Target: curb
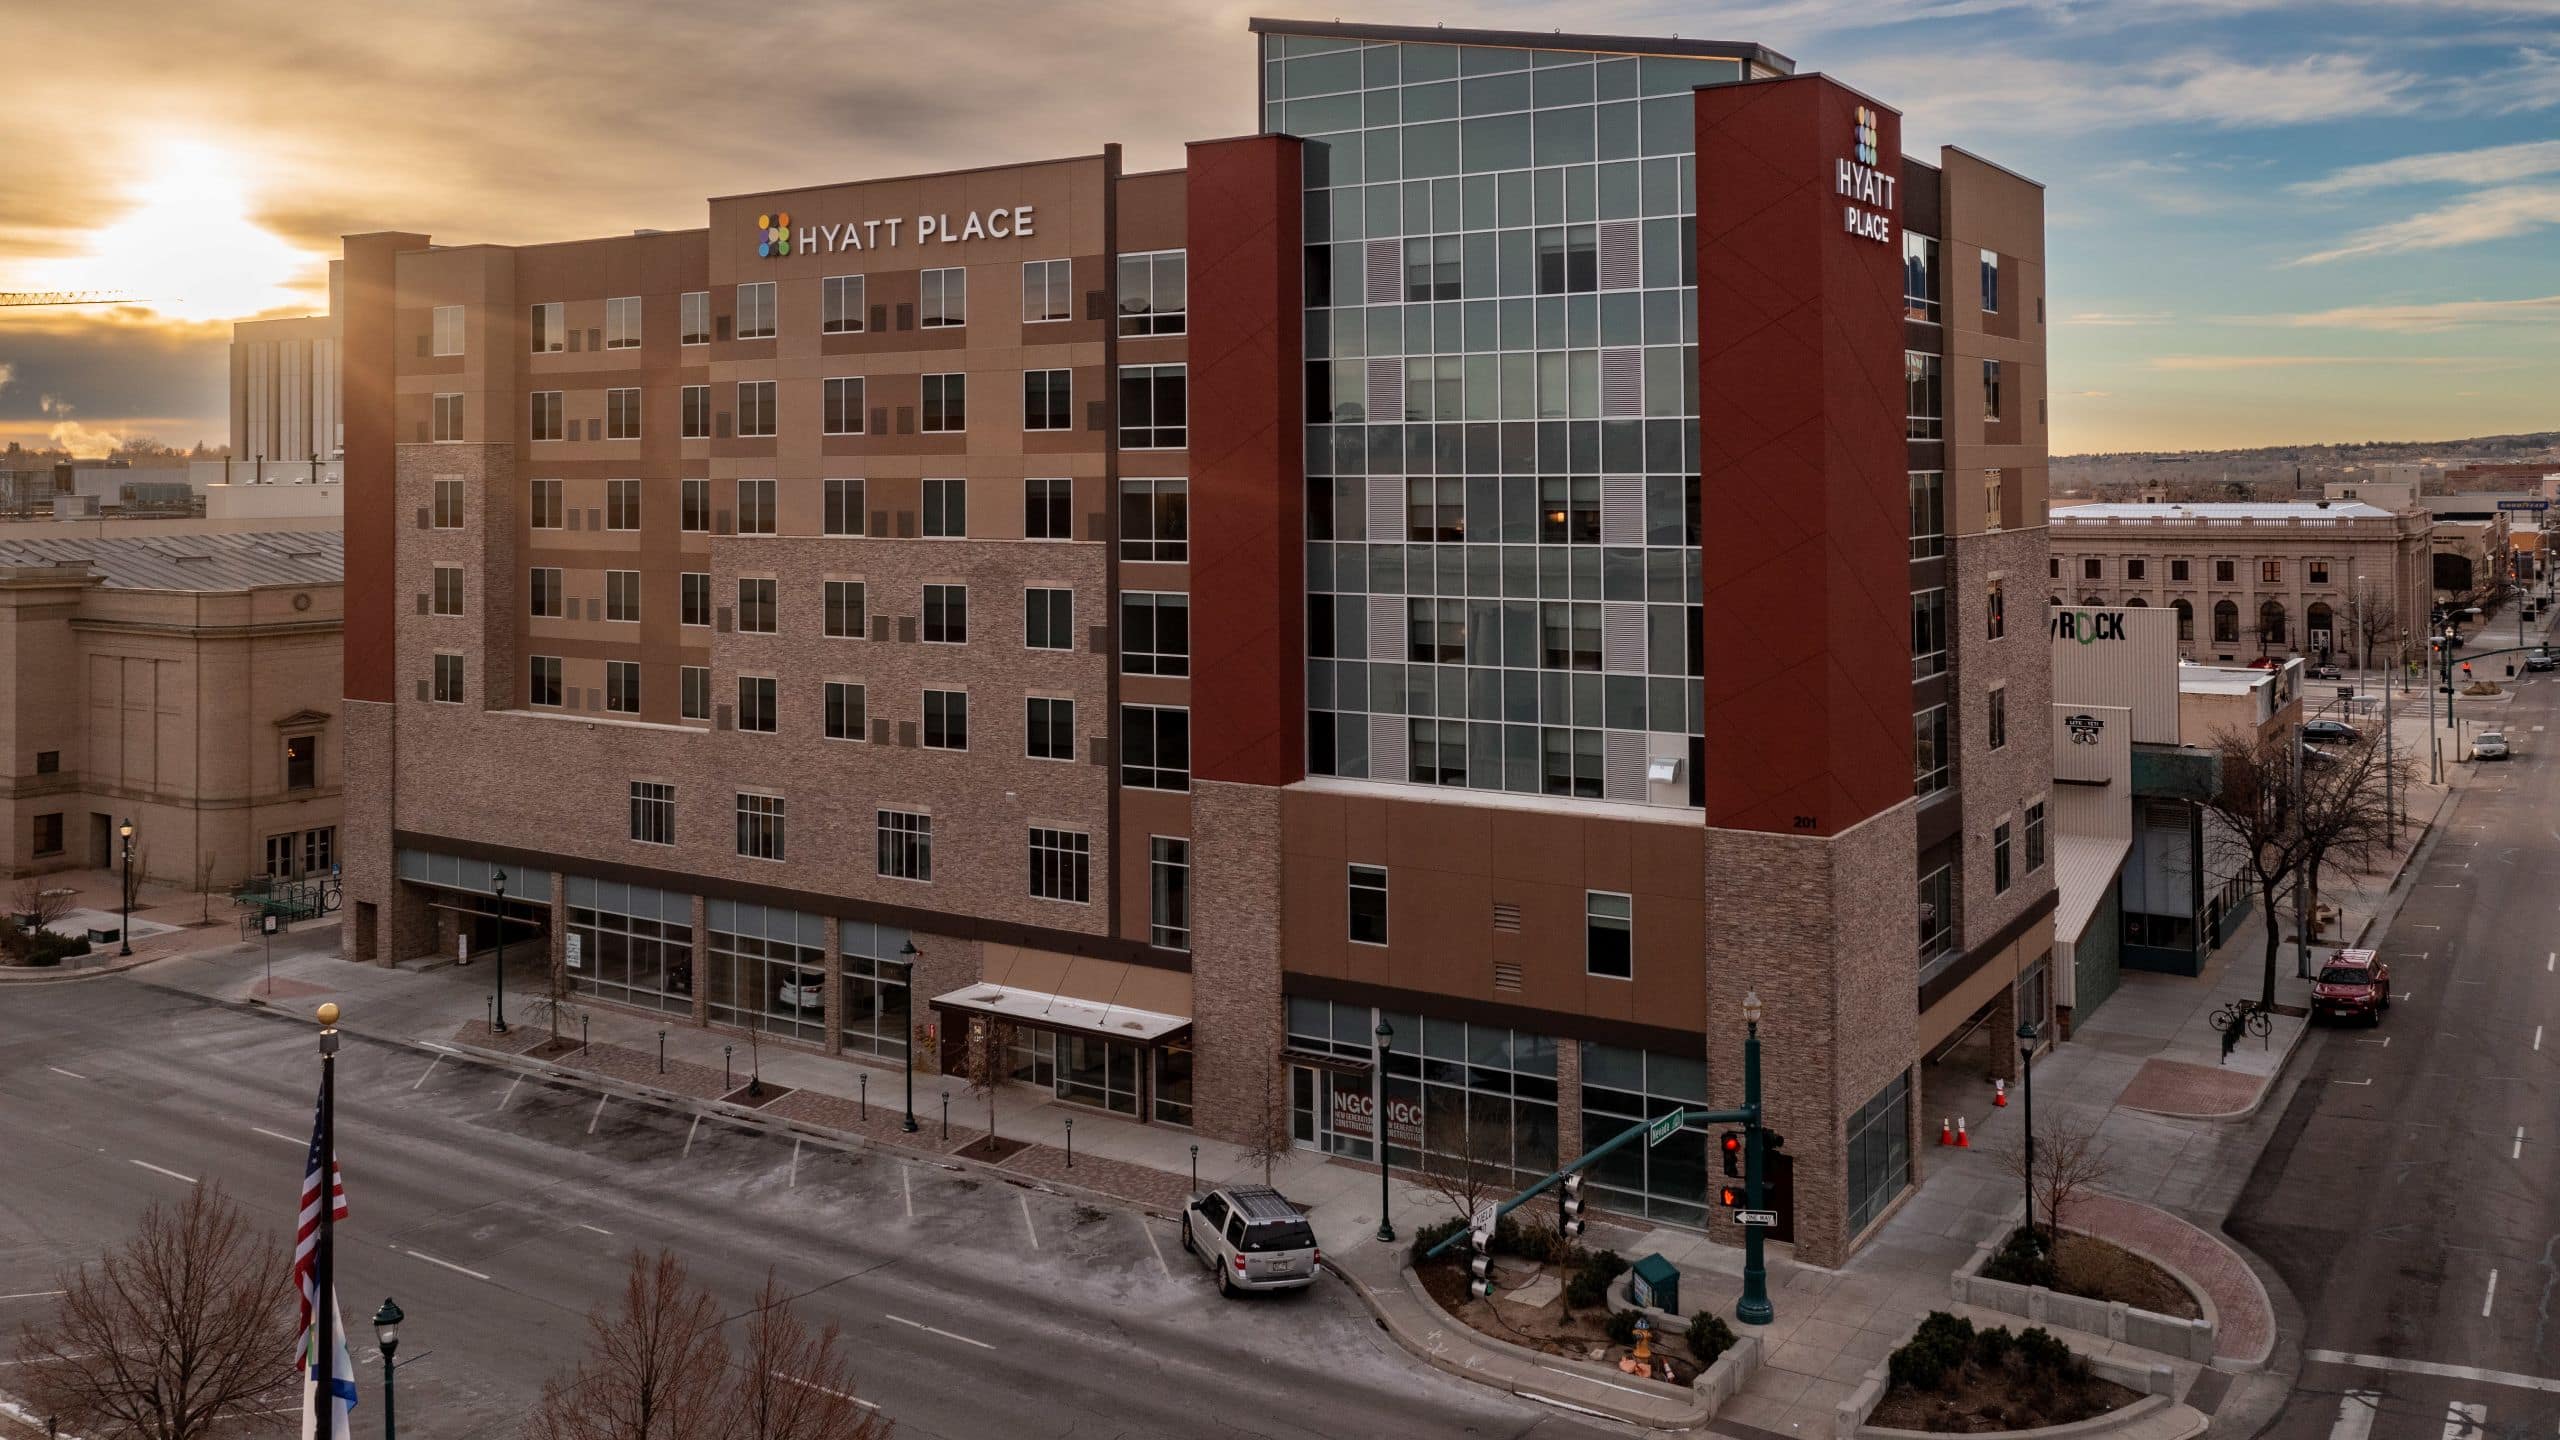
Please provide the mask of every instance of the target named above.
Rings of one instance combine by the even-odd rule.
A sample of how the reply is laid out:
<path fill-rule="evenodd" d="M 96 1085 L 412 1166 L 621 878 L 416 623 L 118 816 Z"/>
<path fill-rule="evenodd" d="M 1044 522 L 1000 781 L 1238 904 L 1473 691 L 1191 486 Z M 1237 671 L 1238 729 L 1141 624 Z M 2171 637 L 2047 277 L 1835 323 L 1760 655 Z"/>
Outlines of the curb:
<path fill-rule="evenodd" d="M 176 957 L 158 954 L 133 956 L 100 967 L 28 967 L 18 966 L 0 967 L 0 986 L 11 984 L 51 984 L 70 983 L 124 973 L 153 962 Z"/>

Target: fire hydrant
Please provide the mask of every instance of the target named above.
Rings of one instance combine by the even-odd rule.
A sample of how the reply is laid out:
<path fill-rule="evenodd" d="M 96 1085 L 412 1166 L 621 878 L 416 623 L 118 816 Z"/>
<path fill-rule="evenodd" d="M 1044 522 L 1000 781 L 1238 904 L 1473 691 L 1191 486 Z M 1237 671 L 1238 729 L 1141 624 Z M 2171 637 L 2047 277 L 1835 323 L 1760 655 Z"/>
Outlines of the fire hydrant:
<path fill-rule="evenodd" d="M 1652 1372 L 1650 1344 L 1651 1326 L 1647 1317 L 1639 1315 L 1635 1324 L 1633 1354 L 1621 1361 L 1619 1367 L 1623 1373 L 1648 1377 Z"/>

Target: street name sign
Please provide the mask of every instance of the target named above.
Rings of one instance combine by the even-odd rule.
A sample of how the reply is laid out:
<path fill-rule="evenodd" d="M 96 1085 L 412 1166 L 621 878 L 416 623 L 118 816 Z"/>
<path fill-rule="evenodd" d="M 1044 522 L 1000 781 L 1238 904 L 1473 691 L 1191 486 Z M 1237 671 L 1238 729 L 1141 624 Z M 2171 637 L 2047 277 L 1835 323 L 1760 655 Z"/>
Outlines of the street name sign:
<path fill-rule="evenodd" d="M 1648 1147 L 1658 1145 L 1682 1128 L 1686 1118 L 1684 1109 L 1676 1109 L 1650 1122 L 1647 1134 Z"/>

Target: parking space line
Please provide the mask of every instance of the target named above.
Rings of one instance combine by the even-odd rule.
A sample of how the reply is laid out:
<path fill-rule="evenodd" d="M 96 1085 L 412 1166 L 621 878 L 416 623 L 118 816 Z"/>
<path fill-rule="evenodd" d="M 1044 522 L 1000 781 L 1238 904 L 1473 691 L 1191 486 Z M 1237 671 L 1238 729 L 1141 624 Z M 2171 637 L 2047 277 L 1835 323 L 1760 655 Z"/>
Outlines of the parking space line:
<path fill-rule="evenodd" d="M 1025 1226 L 1033 1248 L 1038 1251 L 1040 1246 L 1032 1215 L 1028 1207 L 1027 1195 L 1018 1193 L 1017 1198 L 1020 1203 Z"/>
<path fill-rule="evenodd" d="M 912 1221 L 915 1213 L 912 1191 L 912 1167 L 900 1166 L 904 1196 L 906 1217 Z"/>
<path fill-rule="evenodd" d="M 609 1097 L 600 1095 L 586 1132 L 589 1136 L 595 1134 L 604 1108 Z"/>
<path fill-rule="evenodd" d="M 448 1055 L 462 1053 L 453 1047 L 435 1042 L 427 1042 L 421 1041 L 421 1045 L 425 1048 Z"/>
<path fill-rule="evenodd" d="M 196 1178 L 137 1159 L 131 1159 L 130 1163 L 154 1172 L 192 1185 L 198 1183 Z"/>
<path fill-rule="evenodd" d="M 439 1055 L 431 1058 L 430 1066 L 421 1074 L 411 1087 L 413 1091 L 421 1086 L 440 1064 L 443 1056 Z"/>
<path fill-rule="evenodd" d="M 307 1146 L 309 1141 L 261 1127 L 251 1126 L 253 1132 L 300 1147 Z"/>
<path fill-rule="evenodd" d="M 832 1389 L 777 1370 L 771 1372 L 772 1378 L 874 1411 L 880 1409 L 877 1404 L 854 1395 Z"/>
<path fill-rule="evenodd" d="M 1152 1225 L 1142 1216 L 1139 1221 L 1142 1232 L 1147 1239 L 1161 1270 L 1169 1280 L 1174 1278 L 1166 1259 L 1154 1235 Z"/>
<path fill-rule="evenodd" d="M 2521 1148 L 2524 1138 L 2524 1127 L 2520 1126 L 2516 1130 L 2510 1159 L 2520 1158 Z"/>
<path fill-rule="evenodd" d="M 884 1318 L 920 1330 L 983 1349 L 992 1350 L 996 1348 L 991 1343 L 945 1330 L 897 1315 L 884 1312 Z"/>
<path fill-rule="evenodd" d="M 51 1298 L 66 1294 L 61 1289 L 35 1292 L 21 1292 L 10 1294 L 0 1294 L 0 1301 L 28 1299 Z"/>
<path fill-rule="evenodd" d="M 614 1233 L 609 1230 L 584 1222 L 576 1222 L 580 1228 L 599 1234 L 609 1236 Z"/>
<path fill-rule="evenodd" d="M 697 1115 L 688 1131 L 687 1139 L 682 1154 L 679 1158 L 689 1158 L 690 1151 L 701 1122 L 701 1116 Z"/>
<path fill-rule="evenodd" d="M 466 1276 L 486 1282 L 490 1281 L 491 1276 L 412 1249 L 406 1249 L 404 1253 L 426 1262 Z"/>
<path fill-rule="evenodd" d="M 2499 1272 L 2493 1268 L 2489 1274 L 2480 1314 L 2485 1318 L 2490 1315 L 2494 1302 Z"/>
<path fill-rule="evenodd" d="M 523 1074 L 518 1074 L 511 1083 L 497 1108 L 502 1113 L 524 1078 Z"/>
<path fill-rule="evenodd" d="M 2533 1048 L 2537 1053 L 2541 1047 L 2544 1026 L 2537 1025 L 2533 1041 Z"/>
<path fill-rule="evenodd" d="M 796 1189 L 796 1178 L 803 1142 L 802 1137 L 795 1137 L 787 1184 L 787 1188 Z"/>
<path fill-rule="evenodd" d="M 90 1077 L 59 1067 L 48 1065 L 44 1068 L 53 1073 L 76 1080 L 85 1081 Z"/>

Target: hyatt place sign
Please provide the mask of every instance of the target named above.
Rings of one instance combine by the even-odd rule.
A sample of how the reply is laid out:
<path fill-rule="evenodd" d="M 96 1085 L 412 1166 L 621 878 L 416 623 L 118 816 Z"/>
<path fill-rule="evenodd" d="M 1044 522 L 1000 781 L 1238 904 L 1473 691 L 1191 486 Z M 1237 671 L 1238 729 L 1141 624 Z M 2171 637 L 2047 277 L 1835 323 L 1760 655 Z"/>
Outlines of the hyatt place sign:
<path fill-rule="evenodd" d="M 891 217 L 834 224 L 795 224 L 788 212 L 766 212 L 756 217 L 757 255 L 771 259 L 799 253 L 857 252 L 897 246 L 908 217 Z M 918 245 L 930 242 L 954 243 L 980 239 L 1026 238 L 1034 235 L 1035 207 L 1029 205 L 963 213 L 956 222 L 948 212 L 912 216 L 912 237 Z"/>

